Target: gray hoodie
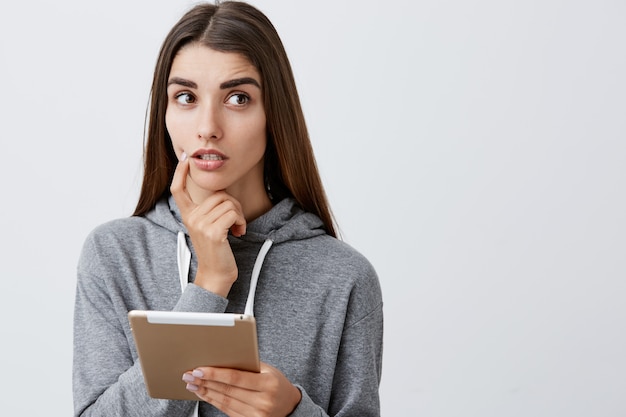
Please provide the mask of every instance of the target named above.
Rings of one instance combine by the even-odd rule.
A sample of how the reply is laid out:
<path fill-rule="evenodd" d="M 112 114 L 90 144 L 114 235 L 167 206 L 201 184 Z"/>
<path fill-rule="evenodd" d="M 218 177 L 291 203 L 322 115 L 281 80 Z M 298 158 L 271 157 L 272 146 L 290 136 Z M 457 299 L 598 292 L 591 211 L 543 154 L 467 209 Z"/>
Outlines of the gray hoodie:
<path fill-rule="evenodd" d="M 115 220 L 97 227 L 86 239 L 79 262 L 75 305 L 73 385 L 75 416 L 188 416 L 196 402 L 153 399 L 147 395 L 127 315 L 132 309 L 243 313 L 254 262 L 264 241 L 269 238 L 274 242 L 265 259 L 258 282 L 254 306 L 261 360 L 281 370 L 302 392 L 302 400 L 291 416 L 379 416 L 380 410 L 378 390 L 381 374 L 383 318 L 380 285 L 374 269 L 365 258 L 348 245 L 326 234 L 318 217 L 303 211 L 290 199 L 283 200 L 267 213 L 247 225 L 246 235 L 240 238 L 228 237 L 238 265 L 239 276 L 226 299 L 190 283 L 181 294 L 177 260 L 177 233 L 183 231 L 192 254 L 189 277 L 192 281 L 197 265 L 195 253 L 172 197 L 162 200 L 144 217 L 133 217 Z M 220 416 L 224 415 L 207 403 L 200 402 L 199 416 Z"/>

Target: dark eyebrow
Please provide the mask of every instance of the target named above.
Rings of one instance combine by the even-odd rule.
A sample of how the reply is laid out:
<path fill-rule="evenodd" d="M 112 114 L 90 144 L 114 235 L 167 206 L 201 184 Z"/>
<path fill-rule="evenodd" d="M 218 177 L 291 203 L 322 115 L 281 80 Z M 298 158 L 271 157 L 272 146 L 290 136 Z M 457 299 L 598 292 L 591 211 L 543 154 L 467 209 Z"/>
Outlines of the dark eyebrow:
<path fill-rule="evenodd" d="M 246 84 L 254 85 L 260 89 L 260 84 L 253 78 L 247 77 L 240 78 L 227 81 L 220 84 L 220 89 L 227 89 L 235 87 Z M 193 89 L 197 89 L 198 86 L 195 82 L 178 77 L 172 77 L 168 82 L 167 86 L 175 84 L 185 87 Z"/>
<path fill-rule="evenodd" d="M 169 87 L 169 86 L 174 84 L 181 85 L 181 86 L 193 89 L 197 89 L 197 85 L 195 82 L 181 78 L 177 77 L 172 77 L 168 82 L 167 86 Z"/>
<path fill-rule="evenodd" d="M 220 84 L 220 89 L 227 89 L 239 86 L 239 85 L 248 84 L 254 85 L 260 89 L 261 87 L 259 83 L 253 78 L 249 77 L 245 77 L 236 79 L 226 81 Z"/>

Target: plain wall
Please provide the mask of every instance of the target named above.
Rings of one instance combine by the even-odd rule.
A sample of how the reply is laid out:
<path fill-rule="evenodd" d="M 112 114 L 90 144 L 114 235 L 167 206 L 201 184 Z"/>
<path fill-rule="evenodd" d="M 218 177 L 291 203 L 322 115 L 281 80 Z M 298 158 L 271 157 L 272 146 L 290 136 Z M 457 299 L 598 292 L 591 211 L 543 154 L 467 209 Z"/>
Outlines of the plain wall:
<path fill-rule="evenodd" d="M 323 179 L 346 241 L 369 257 L 380 275 L 385 305 L 384 372 L 380 389 L 384 416 L 466 417 L 537 416 L 626 416 L 626 217 L 626 3 L 622 1 L 493 0 L 473 1 L 316 1 L 259 0 L 252 2 L 273 20 L 290 55 Z M 99 223 L 131 214 L 139 191 L 144 120 L 153 68 L 160 43 L 191 2 L 157 1 L 12 1 L 0 4 L 0 92 L 2 205 L 0 278 L 2 415 L 71 415 L 72 321 L 76 263 L 85 235 Z"/>

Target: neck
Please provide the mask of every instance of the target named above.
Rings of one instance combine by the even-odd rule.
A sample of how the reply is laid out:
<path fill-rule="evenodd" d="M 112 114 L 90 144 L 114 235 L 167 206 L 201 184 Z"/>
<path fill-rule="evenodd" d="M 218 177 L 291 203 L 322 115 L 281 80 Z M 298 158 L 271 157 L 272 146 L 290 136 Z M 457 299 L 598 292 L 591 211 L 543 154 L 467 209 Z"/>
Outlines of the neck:
<path fill-rule="evenodd" d="M 245 218 L 248 223 L 259 217 L 269 211 L 273 206 L 264 188 L 261 188 L 261 191 L 256 193 L 239 193 L 234 190 L 226 190 L 226 192 L 230 194 L 238 200 L 242 206 L 243 213 Z"/>

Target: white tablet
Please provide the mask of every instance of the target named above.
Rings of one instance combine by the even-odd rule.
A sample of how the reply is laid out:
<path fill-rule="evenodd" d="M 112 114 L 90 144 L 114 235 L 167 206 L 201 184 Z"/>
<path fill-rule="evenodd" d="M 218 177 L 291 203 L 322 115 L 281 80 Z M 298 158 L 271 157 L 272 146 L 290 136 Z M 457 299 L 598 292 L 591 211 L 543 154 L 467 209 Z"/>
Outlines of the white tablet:
<path fill-rule="evenodd" d="M 197 400 L 197 396 L 186 389 L 186 384 L 182 379 L 183 373 L 201 366 L 212 366 L 232 368 L 259 373 L 260 365 L 255 317 L 249 315 L 225 313 L 205 313 L 134 310 L 128 313 L 130 324 L 135 341 L 148 393 L 152 398 L 191 400 Z"/>

